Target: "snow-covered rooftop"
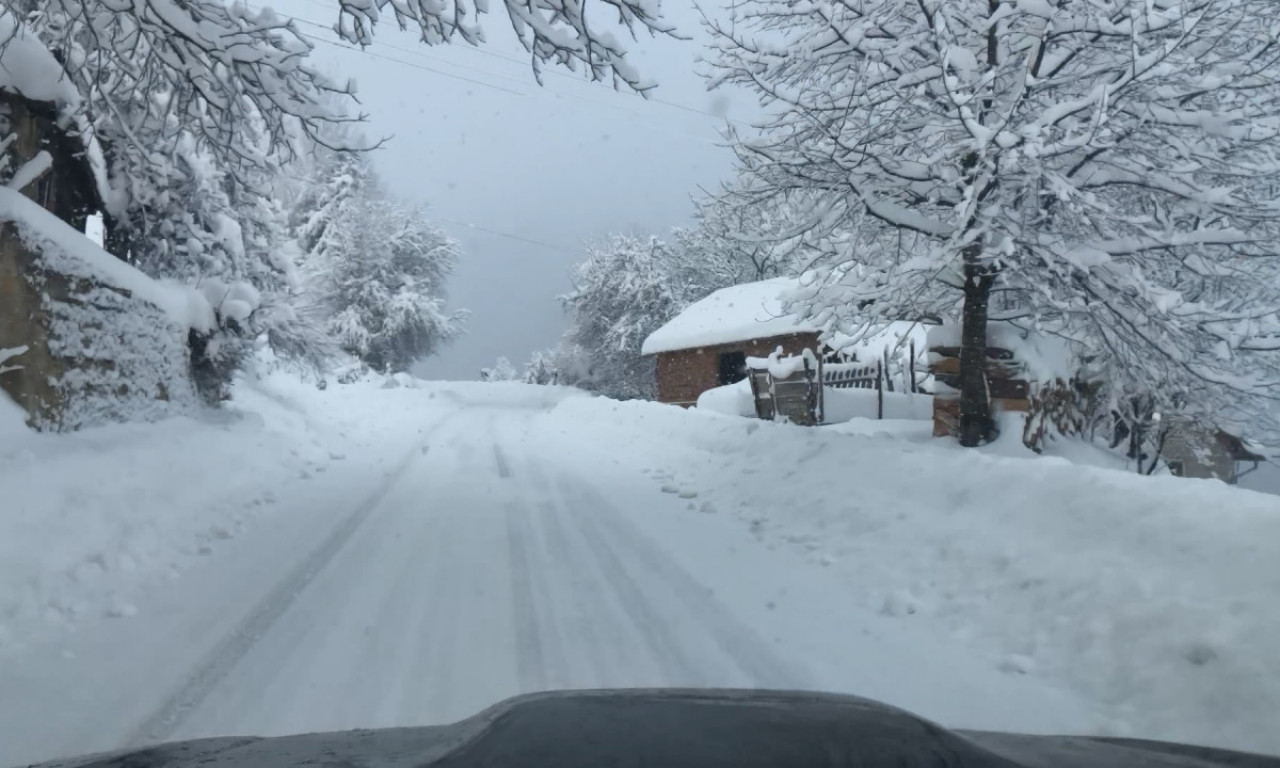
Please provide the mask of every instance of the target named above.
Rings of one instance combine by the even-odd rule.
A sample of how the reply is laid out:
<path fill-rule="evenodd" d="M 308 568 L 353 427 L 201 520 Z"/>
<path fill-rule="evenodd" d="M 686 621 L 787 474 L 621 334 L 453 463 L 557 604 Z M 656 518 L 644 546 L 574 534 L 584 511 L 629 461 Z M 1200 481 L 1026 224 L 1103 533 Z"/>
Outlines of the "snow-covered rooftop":
<path fill-rule="evenodd" d="M 823 327 L 784 312 L 782 296 L 796 287 L 795 278 L 776 278 L 721 289 L 692 304 L 648 337 L 642 347 L 642 353 L 646 355 L 683 349 L 690 349 L 787 334 L 822 331 Z"/>
<path fill-rule="evenodd" d="M 791 277 L 771 279 L 724 288 L 691 305 L 648 337 L 642 347 L 642 353 L 646 355 L 685 349 L 692 349 L 796 333 L 821 333 L 828 345 L 864 360 L 877 360 L 887 349 L 906 348 L 909 340 L 914 340 L 920 353 L 925 350 L 925 327 L 916 322 L 898 321 L 849 333 L 830 329 L 822 323 L 784 312 L 785 299 L 800 287 L 799 279 Z"/>

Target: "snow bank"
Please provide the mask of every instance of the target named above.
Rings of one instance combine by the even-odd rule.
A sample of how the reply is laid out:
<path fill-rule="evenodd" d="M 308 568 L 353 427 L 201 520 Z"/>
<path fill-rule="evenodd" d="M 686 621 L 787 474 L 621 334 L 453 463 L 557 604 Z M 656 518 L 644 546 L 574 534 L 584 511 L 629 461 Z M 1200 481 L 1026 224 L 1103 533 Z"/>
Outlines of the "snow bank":
<path fill-rule="evenodd" d="M 752 420 L 714 419 L 662 405 L 576 398 L 559 404 L 556 419 L 592 424 L 597 441 L 583 450 L 648 468 L 662 481 L 709 500 L 773 546 L 789 548 L 815 568 L 827 568 L 845 584 L 842 596 L 880 617 L 877 632 L 918 632 L 963 643 L 995 670 L 1071 690 L 1094 704 L 1112 734 L 1167 739 L 1280 753 L 1275 717 L 1280 708 L 1280 610 L 1280 499 L 1207 481 L 1162 478 L 1076 465 L 1062 457 L 1018 458 L 964 449 L 926 437 L 927 422 L 858 420 L 834 429 L 800 429 Z M 854 426 L 874 434 L 839 434 Z"/>
<path fill-rule="evenodd" d="M 696 407 L 699 409 L 734 416 L 755 418 L 756 414 L 754 401 L 749 381 L 745 379 L 737 383 L 708 390 L 702 393 L 698 398 Z"/>
<path fill-rule="evenodd" d="M 140 593 L 212 558 L 225 542 L 260 524 L 290 498 L 302 504 L 299 515 L 316 513 L 305 505 L 333 503 L 335 493 L 356 493 L 352 505 L 382 476 L 383 462 L 394 461 L 420 439 L 422 422 L 406 416 L 413 401 L 419 416 L 454 405 L 415 389 L 382 390 L 375 380 L 351 385 L 332 384 L 322 392 L 283 373 L 262 381 L 240 380 L 228 409 L 148 424 L 117 424 L 60 435 L 25 431 L 13 405 L 0 393 L 0 586 L 0 654 L 12 653 L 90 620 L 130 618 Z"/>

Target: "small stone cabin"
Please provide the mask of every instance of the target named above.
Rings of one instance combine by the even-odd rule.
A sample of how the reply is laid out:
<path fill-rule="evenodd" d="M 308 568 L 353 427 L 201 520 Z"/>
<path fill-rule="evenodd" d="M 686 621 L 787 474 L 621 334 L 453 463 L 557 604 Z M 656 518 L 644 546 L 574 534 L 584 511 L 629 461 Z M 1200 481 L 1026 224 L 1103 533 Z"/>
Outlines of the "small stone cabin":
<path fill-rule="evenodd" d="M 1236 484 L 1240 476 L 1250 471 L 1245 465 L 1251 465 L 1255 468 L 1260 463 L 1266 461 L 1266 457 L 1254 451 L 1241 439 L 1218 428 L 1200 425 L 1193 422 L 1180 421 L 1170 426 L 1161 449 L 1161 454 L 1173 475 L 1182 477 L 1220 480 L 1229 484 Z"/>
<path fill-rule="evenodd" d="M 642 354 L 655 356 L 656 367 L 656 392 L 658 401 L 688 407 L 696 405 L 698 397 L 707 390 L 741 381 L 746 378 L 746 357 L 767 357 L 781 346 L 784 355 L 795 355 L 807 348 L 817 352 L 823 347 L 818 339 L 822 329 L 815 324 L 784 313 L 780 295 L 797 285 L 794 279 L 780 278 L 734 286 L 722 289 L 691 305 L 648 337 L 642 347 Z"/>

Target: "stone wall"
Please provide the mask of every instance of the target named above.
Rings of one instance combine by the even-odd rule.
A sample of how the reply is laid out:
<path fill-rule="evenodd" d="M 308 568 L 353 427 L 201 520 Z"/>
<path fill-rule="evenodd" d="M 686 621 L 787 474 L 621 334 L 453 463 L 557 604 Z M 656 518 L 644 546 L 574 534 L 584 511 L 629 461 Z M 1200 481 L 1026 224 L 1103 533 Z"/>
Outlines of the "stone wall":
<path fill-rule="evenodd" d="M 818 351 L 820 347 L 817 333 L 798 333 L 699 348 L 659 353 L 656 356 L 656 389 L 658 401 L 687 407 L 695 405 L 700 394 L 719 385 L 719 361 L 721 353 L 740 352 L 749 357 L 766 357 L 780 347 L 785 355 L 798 355 L 806 348 Z"/>

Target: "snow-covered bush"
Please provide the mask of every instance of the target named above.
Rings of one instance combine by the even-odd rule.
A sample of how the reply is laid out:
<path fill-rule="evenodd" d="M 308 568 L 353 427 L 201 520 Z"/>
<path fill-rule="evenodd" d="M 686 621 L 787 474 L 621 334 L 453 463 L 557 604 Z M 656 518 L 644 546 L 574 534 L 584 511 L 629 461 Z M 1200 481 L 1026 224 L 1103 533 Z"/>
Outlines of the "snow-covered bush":
<path fill-rule="evenodd" d="M 556 362 L 554 352 L 547 352 L 539 351 L 534 353 L 526 364 L 523 379 L 526 384 L 543 385 L 559 384 L 559 372 Z"/>

